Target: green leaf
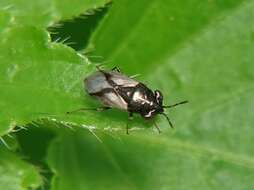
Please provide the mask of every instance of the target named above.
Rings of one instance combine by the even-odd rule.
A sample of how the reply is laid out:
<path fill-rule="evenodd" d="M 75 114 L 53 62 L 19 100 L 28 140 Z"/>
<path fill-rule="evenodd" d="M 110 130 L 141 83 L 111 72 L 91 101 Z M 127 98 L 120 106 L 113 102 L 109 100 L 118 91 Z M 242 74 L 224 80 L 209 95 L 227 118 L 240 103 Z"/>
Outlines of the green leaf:
<path fill-rule="evenodd" d="M 5 29 L 6 29 L 10 22 L 11 18 L 10 14 L 6 11 L 0 11 L 0 35 L 4 30 Z"/>
<path fill-rule="evenodd" d="M 222 1 L 209 1 L 191 0 L 186 2 L 176 1 L 139 1 L 134 3 L 124 0 L 115 1 L 110 10 L 91 40 L 90 46 L 95 48 L 95 54 L 103 57 L 112 62 L 107 67 L 118 66 L 129 75 L 141 73 L 140 79 L 148 84 L 153 89 L 158 88 L 163 92 L 165 104 L 171 104 L 177 100 L 188 99 L 191 103 L 169 114 L 175 125 L 176 130 L 168 130 L 168 123 L 163 119 L 158 119 L 158 125 L 162 128 L 163 134 L 159 135 L 144 130 L 140 132 L 132 131 L 130 136 L 124 135 L 127 114 L 116 111 L 101 113 L 88 112 L 81 114 L 67 116 L 64 112 L 81 107 L 96 106 L 92 99 L 84 93 L 82 79 L 95 69 L 84 57 L 62 44 L 51 43 L 44 27 L 66 16 L 80 12 L 79 7 L 69 10 L 69 6 L 58 5 L 53 1 L 27 2 L 29 1 L 10 2 L 5 0 L 1 2 L 0 16 L 1 36 L 0 75 L 1 97 L 0 108 L 0 135 L 6 134 L 17 124 L 27 123 L 42 117 L 49 117 L 49 120 L 40 120 L 39 126 L 52 124 L 52 120 L 57 120 L 56 126 L 66 126 L 66 121 L 73 122 L 88 129 L 92 132 L 79 130 L 65 133 L 64 129 L 59 129 L 60 136 L 49 148 L 48 163 L 55 174 L 52 184 L 52 189 L 151 189 L 252 189 L 254 163 L 252 143 L 253 139 L 253 91 L 252 84 L 254 76 L 253 59 L 253 34 L 254 4 L 251 0 L 241 1 L 232 0 Z M 145 124 L 137 120 L 132 126 L 145 127 L 153 124 Z M 7 167 L 7 156 L 3 156 L 3 167 Z M 28 179 L 23 188 L 30 186 L 32 179 Z M 123 128 L 118 132 L 114 132 L 115 127 Z M 17 174 L 13 172 L 9 181 Z M 91 131 L 95 127 L 102 130 Z M 27 175 L 32 178 L 37 175 Z M 102 133 L 110 135 L 116 138 L 110 137 Z"/>
<path fill-rule="evenodd" d="M 83 89 L 82 81 L 87 72 L 92 70 L 87 59 L 70 48 L 63 44 L 50 43 L 49 33 L 45 29 L 60 19 L 66 19 L 84 13 L 90 9 L 96 8 L 100 6 L 104 6 L 105 1 L 88 2 L 76 1 L 65 1 L 60 4 L 64 7 L 59 7 L 59 2 L 40 0 L 36 1 L 18 0 L 4 0 L 0 2 L 0 47 L 1 51 L 0 56 L 0 86 L 1 90 L 0 95 L 0 136 L 2 136 L 19 129 L 14 127 L 23 125 L 34 121 L 42 117 L 49 117 L 53 119 L 55 115 L 60 113 L 60 117 L 66 118 L 65 112 L 83 104 Z M 20 159 L 21 155 L 19 155 L 0 150 L 0 189 L 35 189 L 43 184 L 38 171 L 31 166 Z M 78 8 L 70 10 L 70 3 Z M 31 149 L 28 155 L 34 155 Z M 35 159 L 42 155 L 36 155 Z"/>
<path fill-rule="evenodd" d="M 119 0 L 112 3 L 111 9 L 98 29 L 94 34 L 91 40 L 90 47 L 95 49 L 94 54 L 102 56 L 109 62 L 111 66 L 118 66 L 127 71 L 136 72 L 149 75 L 155 68 L 177 52 L 181 50 L 185 43 L 194 38 L 207 27 L 208 24 L 217 19 L 217 16 L 224 13 L 225 15 L 231 10 L 235 8 L 243 2 L 243 0 L 222 0 L 209 1 L 191 0 L 184 2 L 174 1 L 170 0 L 166 2 L 162 0 L 152 1 L 140 1 L 132 3 L 126 0 Z M 110 37 L 113 32 L 114 36 Z"/>
<path fill-rule="evenodd" d="M 82 105 L 82 98 L 81 93 L 83 93 L 81 77 L 85 76 L 86 71 L 85 68 L 88 67 L 84 59 L 76 54 L 72 49 L 60 44 L 48 44 L 48 37 L 46 32 L 32 27 L 20 27 L 10 29 L 0 44 L 2 51 L 1 64 L 1 88 L 3 89 L 1 93 L 1 99 L 6 101 L 1 102 L 1 110 L 5 110 L 5 112 L 1 112 L 1 118 L 7 118 L 6 122 L 20 124 L 31 121 L 46 114 L 57 114 L 57 112 L 64 116 L 66 111 L 70 109 L 70 105 Z M 4 126 L 1 127 L 2 134 L 4 130 Z M 71 73 L 76 70 L 76 73 Z"/>
<path fill-rule="evenodd" d="M 42 117 L 49 117 L 54 120 L 57 116 L 59 121 L 65 120 L 83 124 L 84 119 L 80 116 L 75 117 L 74 119 L 70 117 L 66 119 L 66 112 L 72 109 L 76 109 L 84 105 L 84 101 L 83 78 L 92 70 L 87 59 L 70 48 L 62 44 L 50 43 L 49 35 L 44 28 L 58 19 L 76 15 L 86 11 L 89 9 L 104 5 L 107 1 L 98 1 L 94 2 L 88 1 L 85 4 L 80 1 L 73 3 L 78 9 L 71 9 L 72 11 L 68 11 L 70 1 L 61 2 L 61 6 L 58 2 L 36 1 L 31 2 L 25 1 L 1 1 L 0 6 L 0 26 L 4 26 L 0 30 L 1 38 L 0 43 L 1 53 L 0 60 L 1 64 L 0 69 L 0 83 L 1 91 L 0 96 L 1 100 L 0 107 L 0 136 L 9 132 L 17 125 L 22 125 Z M 56 12 L 58 12 L 58 16 L 55 16 Z"/>
<path fill-rule="evenodd" d="M 188 99 L 191 103 L 175 110 L 167 110 L 175 126 L 175 130 L 167 130 L 168 124 L 163 118 L 158 120 L 158 125 L 162 128 L 163 134 L 157 135 L 147 132 L 132 132 L 130 136 L 126 136 L 122 132 L 110 134 L 114 137 L 105 136 L 100 132 L 94 131 L 103 143 L 97 140 L 95 136 L 79 130 L 75 132 L 64 134 L 53 143 L 49 151 L 48 163 L 55 173 L 52 189 L 68 189 L 72 187 L 76 189 L 149 189 L 253 189 L 254 152 L 252 145 L 254 137 L 253 98 L 254 60 L 253 32 L 254 6 L 254 1 L 190 1 L 186 2 L 172 1 L 165 3 L 161 1 L 137 2 L 132 4 L 127 1 L 116 1 L 93 37 L 90 46 L 95 48 L 95 55 L 101 55 L 111 61 L 110 66 L 119 66 L 126 73 L 130 75 L 138 73 L 144 74 L 141 79 L 154 89 L 158 88 L 163 92 L 165 104 L 170 104 L 183 99 Z M 113 111 L 111 119 L 117 120 Z"/>
<path fill-rule="evenodd" d="M 96 9 L 105 5 L 109 1 L 105 0 L 94 0 L 96 1 L 88 0 L 84 1 L 80 0 L 72 0 L 74 1 L 66 0 L 63 1 L 59 0 L 39 0 L 35 1 L 19 0 L 1 0 L 0 5 L 0 9 L 7 10 L 11 13 L 12 17 L 12 25 L 16 26 L 19 25 L 26 25 L 31 26 L 46 27 L 52 24 L 61 19 L 69 19 L 73 17 L 73 16 L 77 16 L 91 9 Z"/>
<path fill-rule="evenodd" d="M 37 188 L 42 185 L 42 180 L 37 169 L 27 163 L 23 161 L 14 154 L 2 146 L 0 146 L 0 189 L 13 190 L 21 189 L 20 190 L 31 188 L 32 189 L 33 189 Z"/>
<path fill-rule="evenodd" d="M 55 9 L 59 15 L 61 19 L 68 19 L 74 16 L 77 16 L 81 14 L 86 12 L 83 10 L 93 10 L 101 7 L 111 1 L 109 0 L 85 0 L 87 1 L 81 0 L 76 0 L 72 1 L 68 0 L 54 0 L 54 3 Z"/>
<path fill-rule="evenodd" d="M 253 62 L 254 58 L 253 49 L 253 25 L 252 20 L 254 16 L 252 11 L 253 1 L 226 1 L 222 3 L 218 1 L 211 2 L 195 1 L 191 3 L 170 2 L 167 6 L 155 0 L 150 5 L 144 4 L 148 7 L 141 13 L 141 3 L 129 8 L 137 10 L 135 18 L 130 17 L 131 27 L 124 28 L 122 18 L 119 14 L 124 14 L 122 6 L 125 1 L 114 4 L 113 8 L 91 40 L 92 45 L 96 48 L 95 53 L 101 55 L 110 60 L 110 65 L 117 65 L 131 75 L 138 73 L 144 74 L 140 78 L 153 89 L 157 88 L 161 90 L 164 95 L 164 104 L 170 104 L 185 99 L 190 101 L 189 105 L 180 106 L 176 111 L 170 110 L 172 119 L 177 129 L 173 136 L 182 140 L 190 140 L 200 143 L 243 153 L 253 155 L 253 150 L 249 145 L 253 140 L 252 128 L 253 118 L 251 112 L 254 103 L 251 99 L 253 92 L 254 67 Z M 112 38 L 104 38 L 109 32 L 114 33 L 120 32 Z M 163 119 L 159 125 L 167 127 L 167 122 Z M 171 22 L 167 19 L 171 15 L 176 19 Z M 241 145 L 235 146 L 235 142 L 240 142 Z M 173 9 L 172 13 L 167 9 Z M 187 20 L 191 17 L 195 20 Z M 113 40 L 119 41 L 113 44 Z M 173 15 L 178 13 L 183 15 Z M 198 9 L 202 8 L 202 12 Z"/>
<path fill-rule="evenodd" d="M 107 118 L 107 115 L 102 115 L 91 112 L 83 113 L 75 115 L 66 115 L 66 112 L 72 110 L 82 107 L 97 107 L 91 102 L 92 98 L 86 94 L 83 86 L 83 80 L 93 68 L 84 57 L 78 54 L 72 49 L 60 44 L 48 44 L 49 39 L 45 31 L 32 27 L 17 27 L 9 30 L 0 44 L 2 50 L 0 78 L 1 80 L 0 85 L 3 90 L 0 95 L 1 99 L 6 101 L 1 102 L 0 107 L 5 112 L 0 112 L 2 120 L 2 125 L 0 129 L 0 135 L 6 133 L 16 125 L 26 124 L 39 118 L 49 118 L 53 121 L 64 122 L 72 122 L 76 124 L 94 125 L 97 121 L 97 127 L 105 127 L 109 126 L 113 123 L 115 126 L 120 123 L 126 123 L 122 119 L 124 115 L 120 113 L 120 118 L 112 122 L 112 116 Z"/>
<path fill-rule="evenodd" d="M 52 26 L 48 28 L 52 41 L 62 41 L 70 47 L 71 47 L 77 51 L 83 51 L 85 47 L 86 47 L 91 35 L 92 35 L 94 31 L 97 27 L 101 20 L 106 14 L 107 13 L 109 8 L 110 8 L 110 4 L 108 4 L 103 7 L 102 8 L 86 12 L 86 13 L 72 19 L 68 20 L 62 20 L 57 23 L 57 24 Z"/>
<path fill-rule="evenodd" d="M 61 137 L 55 140 L 49 150 L 48 163 L 55 173 L 52 183 L 51 190 L 65 190 L 73 188 L 77 190 L 95 189 L 176 189 L 246 189 L 254 187 L 253 179 L 254 160 L 237 155 L 212 149 L 173 139 L 169 139 L 165 136 L 157 135 L 152 136 L 144 132 L 134 133 L 128 136 L 119 134 L 114 137 L 100 133 L 96 134 L 101 137 L 102 142 L 99 141 L 92 135 L 83 130 L 79 130 L 75 132 L 64 133 Z"/>

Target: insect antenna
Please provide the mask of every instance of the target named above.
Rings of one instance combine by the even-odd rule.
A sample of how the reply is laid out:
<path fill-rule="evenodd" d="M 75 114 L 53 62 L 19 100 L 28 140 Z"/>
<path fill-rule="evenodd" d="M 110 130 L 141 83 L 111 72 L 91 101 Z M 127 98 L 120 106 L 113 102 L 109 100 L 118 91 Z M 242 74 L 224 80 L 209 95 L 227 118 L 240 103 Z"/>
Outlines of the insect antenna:
<path fill-rule="evenodd" d="M 186 100 L 172 105 L 167 106 L 163 106 L 163 108 L 170 108 L 183 104 L 188 103 L 188 101 Z"/>
<path fill-rule="evenodd" d="M 171 128 L 175 128 L 174 127 L 168 116 L 164 113 L 161 113 L 167 120 Z"/>

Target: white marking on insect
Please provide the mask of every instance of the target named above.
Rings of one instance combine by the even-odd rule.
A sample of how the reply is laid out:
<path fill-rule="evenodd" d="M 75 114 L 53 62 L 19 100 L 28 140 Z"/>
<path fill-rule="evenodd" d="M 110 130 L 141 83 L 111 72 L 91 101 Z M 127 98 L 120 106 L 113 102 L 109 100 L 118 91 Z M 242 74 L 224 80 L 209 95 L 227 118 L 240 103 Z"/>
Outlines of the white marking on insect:
<path fill-rule="evenodd" d="M 133 95 L 133 97 L 132 97 L 134 101 L 139 102 L 141 102 L 141 104 L 148 103 L 146 104 L 150 104 L 150 102 L 146 99 L 143 98 L 141 93 L 138 91 L 136 91 Z"/>
<path fill-rule="evenodd" d="M 157 100 L 160 96 L 160 95 L 157 91 L 155 94 Z"/>
<path fill-rule="evenodd" d="M 152 113 L 156 111 L 154 110 L 152 110 L 148 112 L 149 113 L 144 116 L 147 117 L 149 117 L 147 118 L 151 117 Z"/>

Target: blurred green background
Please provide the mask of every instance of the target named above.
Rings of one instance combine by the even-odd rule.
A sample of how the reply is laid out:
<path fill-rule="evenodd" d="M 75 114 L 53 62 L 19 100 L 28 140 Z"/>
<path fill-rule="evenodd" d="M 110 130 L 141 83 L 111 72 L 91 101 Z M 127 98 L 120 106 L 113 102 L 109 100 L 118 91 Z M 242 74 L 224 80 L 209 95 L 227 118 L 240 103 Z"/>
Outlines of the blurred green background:
<path fill-rule="evenodd" d="M 199 189 L 248 190 L 254 188 L 254 152 L 253 145 L 254 133 L 253 100 L 254 64 L 254 2 L 250 0 L 188 0 L 184 1 L 168 0 L 146 1 L 108 0 L 40 0 L 36 1 L 18 0 L 0 0 L 0 128 L 0 189 L 12 190 L 39 189 L 61 190 L 112 189 L 157 189 L 164 190 Z M 128 114 L 117 110 L 108 111 L 103 113 L 89 112 L 70 115 L 64 114 L 68 111 L 82 107 L 94 107 L 100 104 L 84 92 L 83 79 L 95 70 L 95 64 L 102 64 L 108 69 L 117 66 L 128 75 L 141 74 L 137 79 L 145 83 L 152 89 L 159 89 L 163 92 L 165 105 L 187 99 L 191 103 L 166 112 L 174 123 L 175 129 L 171 130 L 165 118 L 158 117 L 156 121 L 162 130 L 162 134 L 158 134 L 151 123 L 144 121 L 137 115 L 131 125 L 130 135 L 126 135 L 125 130 Z"/>

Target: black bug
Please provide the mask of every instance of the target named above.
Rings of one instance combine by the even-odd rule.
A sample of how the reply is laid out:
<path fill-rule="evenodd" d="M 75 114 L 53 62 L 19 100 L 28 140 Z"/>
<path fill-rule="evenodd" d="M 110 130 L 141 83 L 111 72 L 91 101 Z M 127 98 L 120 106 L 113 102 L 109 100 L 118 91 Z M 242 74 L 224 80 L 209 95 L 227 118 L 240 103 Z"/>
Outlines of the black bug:
<path fill-rule="evenodd" d="M 169 118 L 164 112 L 164 108 L 170 108 L 174 107 L 178 105 L 187 103 L 189 101 L 184 101 L 177 103 L 173 105 L 165 106 L 163 104 L 163 97 L 162 93 L 158 90 L 152 91 L 147 86 L 142 83 L 135 80 L 134 79 L 123 74 L 120 71 L 117 67 L 114 68 L 110 71 L 103 70 L 97 67 L 98 71 L 84 79 L 84 82 L 86 90 L 90 95 L 95 97 L 102 102 L 104 106 L 97 108 L 93 109 L 82 108 L 68 113 L 85 110 L 91 110 L 102 111 L 107 110 L 113 108 L 117 108 L 129 112 L 129 120 L 133 119 L 133 113 L 137 113 L 141 115 L 144 119 L 150 119 L 159 114 L 163 115 L 167 120 L 170 126 L 173 128 L 173 124 L 171 122 Z M 159 128 L 154 121 L 155 128 L 156 127 L 160 133 L 160 130 Z M 128 123 L 127 125 L 127 135 L 128 133 Z"/>

